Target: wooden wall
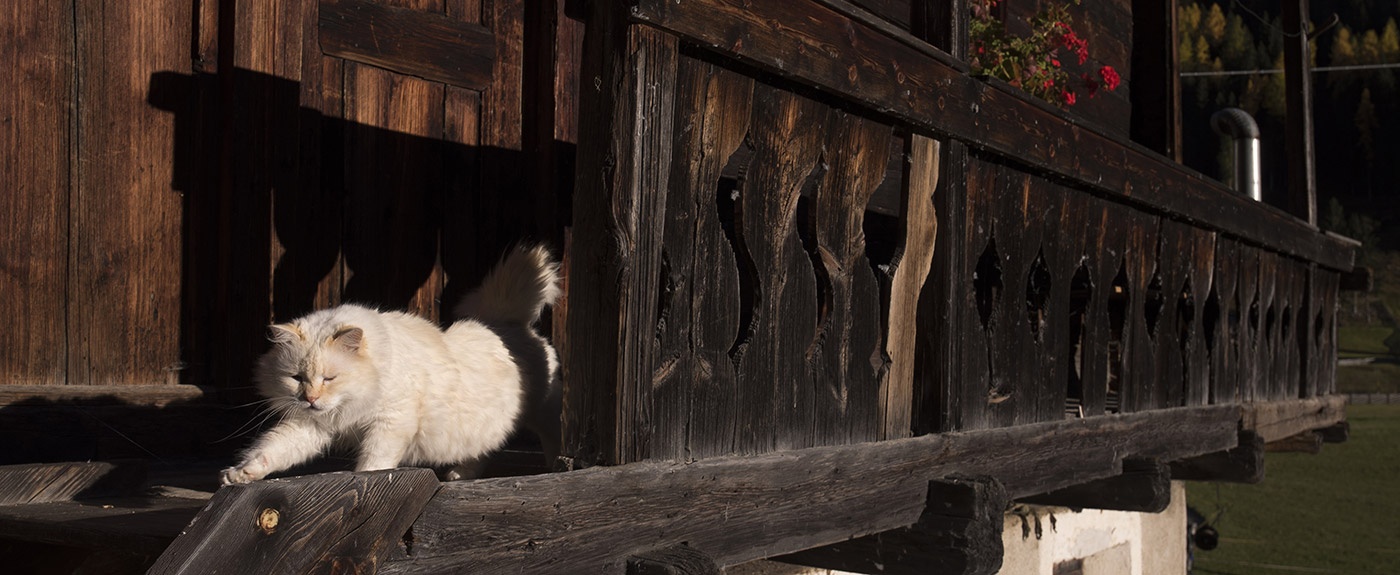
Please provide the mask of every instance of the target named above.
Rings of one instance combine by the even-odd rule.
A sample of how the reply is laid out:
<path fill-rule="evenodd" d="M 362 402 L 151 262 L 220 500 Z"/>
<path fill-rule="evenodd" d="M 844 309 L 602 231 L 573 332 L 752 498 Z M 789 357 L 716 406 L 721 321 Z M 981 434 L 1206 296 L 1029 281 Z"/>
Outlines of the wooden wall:
<path fill-rule="evenodd" d="M 190 384 L 245 388 L 250 361 L 265 349 L 264 325 L 344 301 L 411 309 L 438 319 L 512 243 L 529 237 L 562 247 L 568 180 L 549 176 L 572 155 L 572 117 L 577 74 L 555 74 L 577 50 L 579 27 L 563 16 L 563 2 L 511 0 L 162 0 L 154 2 L 21 3 L 0 20 L 6 92 L 0 96 L 0 168 L 9 180 L 0 207 L 7 224 L 0 238 L 0 383 L 14 385 L 111 385 Z M 540 62 L 526 75 L 524 61 Z"/>

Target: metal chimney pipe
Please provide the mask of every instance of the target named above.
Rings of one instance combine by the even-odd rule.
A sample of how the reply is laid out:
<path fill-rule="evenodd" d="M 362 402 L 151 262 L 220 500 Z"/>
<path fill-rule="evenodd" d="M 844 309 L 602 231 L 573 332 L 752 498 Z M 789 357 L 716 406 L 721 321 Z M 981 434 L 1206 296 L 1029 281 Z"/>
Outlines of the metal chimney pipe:
<path fill-rule="evenodd" d="M 1260 168 L 1260 151 L 1259 132 L 1257 124 L 1247 112 L 1238 108 L 1225 108 L 1213 114 L 1211 118 L 1211 126 L 1216 133 L 1232 138 L 1234 151 L 1234 188 L 1241 193 L 1246 195 L 1259 202 L 1262 198 Z"/>

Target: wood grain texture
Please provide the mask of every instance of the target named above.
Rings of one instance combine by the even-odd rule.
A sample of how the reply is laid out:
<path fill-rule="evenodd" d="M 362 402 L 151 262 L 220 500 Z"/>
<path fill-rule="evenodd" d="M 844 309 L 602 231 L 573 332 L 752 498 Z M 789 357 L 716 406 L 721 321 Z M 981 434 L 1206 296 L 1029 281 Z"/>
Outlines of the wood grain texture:
<path fill-rule="evenodd" d="M 898 34 L 865 26 L 828 7 L 806 2 L 737 2 L 714 0 L 678 4 L 649 0 L 639 3 L 632 16 L 678 34 L 707 48 L 806 84 L 822 86 L 825 91 L 946 136 L 1001 154 L 1041 170 L 1074 179 L 1100 192 L 1243 237 L 1338 270 L 1351 267 L 1351 251 L 1307 225 L 1266 206 L 1231 193 L 1222 186 L 1139 147 L 1072 122 L 1055 109 L 987 82 L 978 81 L 937 60 L 920 54 Z"/>
<path fill-rule="evenodd" d="M 1245 327 L 1241 320 L 1241 308 L 1239 292 L 1239 248 L 1237 242 L 1228 237 L 1218 237 L 1216 244 L 1211 290 L 1206 297 L 1208 309 L 1214 304 L 1215 322 L 1203 318 L 1203 333 L 1206 340 L 1206 358 L 1210 363 L 1210 404 L 1234 403 L 1238 401 L 1240 382 L 1241 329 Z"/>
<path fill-rule="evenodd" d="M 1346 397 L 1338 395 L 1321 397 L 1262 403 L 1245 404 L 1242 408 L 1241 428 L 1257 433 L 1265 442 L 1277 441 L 1307 431 L 1324 428 L 1345 420 Z"/>
<path fill-rule="evenodd" d="M 1043 494 L 1019 499 L 1025 503 L 1067 507 L 1079 509 L 1085 508 L 1152 513 L 1157 513 L 1166 509 L 1171 499 L 1171 479 L 1169 466 L 1161 460 L 1149 459 L 1127 459 L 1123 461 L 1123 474 L 1093 481 Z"/>
<path fill-rule="evenodd" d="M 687 546 L 681 545 L 658 550 L 642 552 L 627 559 L 626 570 L 627 575 L 722 575 L 723 571 L 707 556 Z"/>
<path fill-rule="evenodd" d="M 661 300 L 652 400 L 659 412 L 651 427 L 651 458 L 681 461 L 734 453 L 738 426 L 738 381 L 728 353 L 738 338 L 741 299 L 734 250 L 723 228 L 716 195 L 722 168 L 740 146 L 748 129 L 754 81 L 708 63 L 682 57 L 678 64 L 672 186 L 667 196 Z"/>
<path fill-rule="evenodd" d="M 823 159 L 827 168 L 811 196 L 805 224 L 809 230 L 808 252 L 817 280 L 817 328 L 805 354 L 812 371 L 815 393 L 813 446 L 873 441 L 884 435 L 879 416 L 885 404 L 879 384 L 889 368 L 883 342 L 880 288 L 865 249 L 864 215 L 870 199 L 885 176 L 892 133 L 890 126 L 836 111 L 823 148 Z M 908 397 L 900 397 L 896 404 L 907 407 Z"/>
<path fill-rule="evenodd" d="M 653 332 L 656 325 L 656 279 L 660 277 L 663 216 L 668 194 L 673 137 L 674 89 L 677 61 L 675 38 L 651 29 L 624 24 L 610 6 L 598 5 L 585 37 L 583 78 L 596 79 L 582 90 L 579 152 L 570 274 L 568 332 L 588 336 L 569 341 L 564 359 L 565 453 L 579 465 L 633 461 L 646 456 L 646 451 L 626 429 L 644 429 L 650 416 L 642 407 L 653 376 L 651 338 L 639 335 Z"/>
<path fill-rule="evenodd" d="M 70 272 L 68 291 L 68 384 L 177 384 L 180 365 L 181 198 L 173 188 L 174 116 L 146 104 L 153 73 L 189 71 L 193 16 L 191 3 L 174 0 L 152 3 L 103 2 L 80 5 L 74 12 L 76 58 L 81 63 L 75 70 L 76 123 L 73 132 L 74 165 L 68 242 Z"/>
<path fill-rule="evenodd" d="M 348 61 L 345 65 L 345 119 L 351 122 L 346 135 L 346 208 L 343 246 L 348 278 L 343 294 L 346 299 L 372 302 L 390 308 L 407 309 L 435 321 L 439 318 L 443 278 L 438 262 L 439 230 L 443 224 L 441 158 L 431 152 L 436 149 L 432 142 L 443 134 L 444 91 L 443 86 Z"/>
<path fill-rule="evenodd" d="M 74 132 L 77 116 L 70 107 L 53 104 L 68 101 L 75 87 L 76 69 L 74 7 L 70 4 L 16 4 L 0 22 L 0 84 L 11 87 L 0 99 L 0 173 L 7 174 L 9 191 L 0 195 L 0 224 L 6 231 L 0 238 L 0 313 L 0 385 L 49 385 L 67 382 L 67 291 L 69 286 L 68 243 L 72 189 L 71 176 L 77 166 L 72 154 L 78 140 Z"/>
<path fill-rule="evenodd" d="M 26 548 L 40 547 L 44 544 L 62 545 L 61 557 L 80 557 L 88 553 L 95 557 L 131 554 L 140 556 L 139 569 L 93 570 L 100 573 L 141 573 L 174 539 L 204 505 L 204 500 L 169 497 L 129 496 L 76 501 L 59 501 L 0 507 L 0 538 L 9 541 L 21 541 Z"/>
<path fill-rule="evenodd" d="M 1265 444 L 1265 452 L 1304 453 L 1316 455 L 1322 452 L 1323 440 L 1321 434 L 1309 431 Z"/>
<path fill-rule="evenodd" d="M 908 177 L 904 178 L 900 218 L 900 244 L 883 280 L 885 295 L 885 348 L 890 364 L 881 381 L 880 396 L 880 439 L 895 439 L 909 436 L 914 430 L 913 413 L 915 398 L 915 357 L 919 332 L 917 323 L 920 296 L 933 265 L 938 226 L 934 197 L 940 178 L 940 142 L 920 135 L 912 135 L 909 139 Z"/>
<path fill-rule="evenodd" d="M 648 462 L 529 477 L 492 479 L 446 484 L 413 526 L 413 543 L 403 559 L 383 566 L 384 573 L 410 573 L 428 570 L 519 571 L 544 574 L 620 570 L 626 558 L 646 550 L 685 543 L 724 566 L 914 524 L 928 499 L 928 480 L 954 475 L 989 476 L 1003 483 L 1009 497 L 1022 497 L 1121 473 L 1119 457 L 1129 454 L 1172 460 L 1233 447 L 1239 419 L 1237 407 L 1209 406 L 1027 425 L 1014 428 L 934 435 L 846 446 L 823 447 L 756 456 L 711 458 L 688 464 Z"/>
<path fill-rule="evenodd" d="M 740 421 L 739 453 L 755 453 L 815 446 L 815 389 L 808 385 L 807 356 L 816 336 L 817 288 L 813 267 L 799 237 L 797 213 L 801 192 L 810 180 L 823 176 L 819 161 L 830 112 L 827 106 L 760 83 L 754 87 L 753 121 L 748 139 L 754 148 L 753 161 L 739 188 L 735 229 L 741 289 L 752 296 L 741 318 L 739 344 L 730 352 L 738 368 Z"/>
<path fill-rule="evenodd" d="M 1241 430 L 1236 446 L 1229 449 L 1177 461 L 1171 462 L 1171 478 L 1177 480 L 1221 482 L 1256 484 L 1263 481 L 1265 472 L 1265 442 L 1263 438 L 1251 431 Z"/>
<path fill-rule="evenodd" d="M 493 34 L 484 27 L 428 11 L 399 8 L 365 0 L 330 0 L 321 3 L 319 22 L 320 45 L 325 54 L 364 64 L 373 65 L 399 73 L 463 88 L 480 89 L 491 84 L 496 45 Z"/>
<path fill-rule="evenodd" d="M 397 469 L 359 473 L 334 473 L 258 482 L 221 488 L 149 570 L 153 574 L 186 573 L 244 573 L 374 572 L 440 485 L 430 469 Z"/>
<path fill-rule="evenodd" d="M 132 493 L 146 480 L 146 462 L 138 460 L 112 462 L 85 462 L 29 464 L 0 466 L 0 506 L 45 503 L 108 496 L 126 495 Z"/>
<path fill-rule="evenodd" d="M 950 478 L 930 482 L 927 503 L 917 522 L 910 526 L 775 558 L 779 561 L 846 572 L 877 574 L 919 574 L 932 572 L 968 575 L 991 575 L 1000 569 L 1003 557 L 1002 534 L 1008 500 L 1005 491 L 993 478 Z"/>
<path fill-rule="evenodd" d="M 0 387 L 0 406 L 21 405 L 77 403 L 84 405 L 99 405 L 103 404 L 137 406 L 164 407 L 171 404 L 205 399 L 214 396 L 213 389 L 188 385 L 156 385 L 104 386 L 13 385 Z"/>

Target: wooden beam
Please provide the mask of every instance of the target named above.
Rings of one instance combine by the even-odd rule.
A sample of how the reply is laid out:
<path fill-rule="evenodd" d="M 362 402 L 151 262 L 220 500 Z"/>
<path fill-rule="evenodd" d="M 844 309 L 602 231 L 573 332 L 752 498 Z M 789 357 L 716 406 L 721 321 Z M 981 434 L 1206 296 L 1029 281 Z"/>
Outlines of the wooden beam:
<path fill-rule="evenodd" d="M 687 464 L 648 462 L 536 476 L 446 483 L 413 526 L 413 543 L 401 558 L 382 566 L 385 573 L 506 570 L 542 574 L 620 570 L 628 557 L 650 550 L 686 544 L 724 566 L 834 543 L 917 523 L 928 500 L 928 481 L 949 476 L 987 476 L 1001 482 L 1009 497 L 1024 497 L 1120 473 L 1122 453 L 1170 460 L 1227 449 L 1235 445 L 1239 414 L 1234 406 L 1204 406 L 1161 410 L 841 446 L 823 447 L 748 457 L 718 457 Z"/>
<path fill-rule="evenodd" d="M 665 0 L 640 0 L 629 14 L 634 18 L 669 31 L 727 57 L 791 79 L 945 137 L 958 140 L 1041 172 L 1074 180 L 1078 185 L 1117 200 L 1158 211 L 1335 269 L 1350 269 L 1353 253 L 1344 244 L 1272 207 L 1242 197 L 1222 185 L 1137 145 L 1110 137 L 1052 107 L 1000 82 L 979 80 L 911 46 L 921 41 L 899 31 L 872 28 L 824 4 L 806 0 L 753 0 L 740 5 L 722 0 L 697 0 L 678 3 Z"/>
<path fill-rule="evenodd" d="M 357 473 L 342 472 L 256 482 L 221 488 L 156 562 L 148 574 L 196 574 L 220 572 L 272 573 L 373 573 L 440 486 L 430 469 L 396 469 Z"/>
<path fill-rule="evenodd" d="M 1113 477 L 1105 478 L 1039 495 L 1023 498 L 1019 501 L 1027 503 L 1075 508 L 1099 509 L 1156 513 L 1165 510 L 1170 503 L 1171 479 L 1169 466 L 1160 460 L 1149 458 L 1130 458 L 1123 461 L 1123 474 Z"/>
<path fill-rule="evenodd" d="M 1315 185 L 1315 165 L 1312 114 L 1312 86 L 1308 22 L 1308 0 L 1282 0 L 1281 25 L 1283 31 L 1286 96 L 1286 149 L 1288 168 L 1288 195 L 1285 202 L 1286 210 L 1310 225 L 1317 224 L 1317 207 Z"/>
<path fill-rule="evenodd" d="M 1262 437 L 1250 431 L 1240 431 L 1238 445 L 1230 449 L 1171 463 L 1171 479 L 1182 480 L 1224 482 L 1254 484 L 1264 480 L 1264 463 L 1265 443 Z"/>
<path fill-rule="evenodd" d="M 720 575 L 724 572 L 710 557 L 688 546 L 680 545 L 662 549 L 647 551 L 627 558 L 626 575 Z"/>
<path fill-rule="evenodd" d="M 1247 404 L 1242 407 L 1241 429 L 1254 431 L 1267 443 L 1284 439 L 1304 432 L 1331 426 L 1345 420 L 1345 410 L 1346 398 L 1342 394 L 1305 399 Z"/>
<path fill-rule="evenodd" d="M 494 35 L 483 26 L 458 20 L 438 13 L 390 6 L 366 0 L 320 0 L 319 34 L 321 47 L 324 54 L 459 87 L 479 90 L 491 84 L 493 63 L 496 57 Z"/>
<path fill-rule="evenodd" d="M 1319 433 L 1310 431 L 1280 440 L 1270 442 L 1265 445 L 1266 452 L 1287 452 L 1317 454 L 1321 453 L 1323 440 Z"/>
<path fill-rule="evenodd" d="M 911 526 L 774 558 L 779 561 L 839 571 L 870 574 L 917 575 L 932 573 L 955 575 L 990 575 L 1000 570 L 1003 555 L 1002 536 L 1005 510 L 1009 501 L 1002 486 L 993 479 L 954 479 L 930 481 L 927 504 L 917 523 Z"/>
<path fill-rule="evenodd" d="M 2 385 L 0 389 L 0 406 L 26 406 L 62 404 L 145 406 L 155 407 L 165 407 L 171 404 L 204 400 L 213 396 L 213 389 L 189 385 Z"/>
<path fill-rule="evenodd" d="M 144 460 L 124 460 L 111 462 L 85 462 L 28 464 L 0 466 L 0 506 L 66 501 L 85 498 L 108 497 L 134 493 L 146 479 L 146 464 Z"/>
<path fill-rule="evenodd" d="M 92 550 L 96 554 L 129 553 L 142 555 L 146 566 L 165 550 L 204 505 L 205 500 L 176 497 L 118 497 L 76 501 L 60 501 L 19 505 L 0 506 L 0 540 L 21 541 L 31 544 L 62 545 L 70 549 Z"/>
<path fill-rule="evenodd" d="M 1325 443 L 1345 443 L 1349 438 L 1350 425 L 1348 421 L 1341 421 L 1331 426 L 1315 430 Z"/>

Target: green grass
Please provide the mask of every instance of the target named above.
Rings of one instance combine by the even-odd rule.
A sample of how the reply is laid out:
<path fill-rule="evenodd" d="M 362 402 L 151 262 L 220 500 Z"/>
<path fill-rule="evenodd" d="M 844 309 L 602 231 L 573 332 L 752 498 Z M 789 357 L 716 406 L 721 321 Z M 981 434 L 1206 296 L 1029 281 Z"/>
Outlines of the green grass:
<path fill-rule="evenodd" d="M 1391 352 L 1383 343 L 1392 333 L 1394 329 L 1388 326 L 1340 326 L 1337 332 L 1339 356 L 1344 358 L 1351 357 L 1388 356 Z"/>
<path fill-rule="evenodd" d="M 1209 518 L 1224 509 L 1216 524 L 1222 541 L 1215 551 L 1196 551 L 1195 573 L 1221 575 L 1291 575 L 1302 573 L 1371 574 L 1400 574 L 1400 405 L 1360 405 L 1347 407 L 1352 433 L 1347 443 L 1326 445 L 1320 455 L 1267 453 L 1265 481 L 1258 485 L 1188 483 L 1188 503 Z"/>
<path fill-rule="evenodd" d="M 1373 364 L 1354 366 L 1339 366 L 1337 373 L 1337 389 L 1339 393 L 1400 393 L 1400 364 L 1388 363 L 1373 363 Z"/>

